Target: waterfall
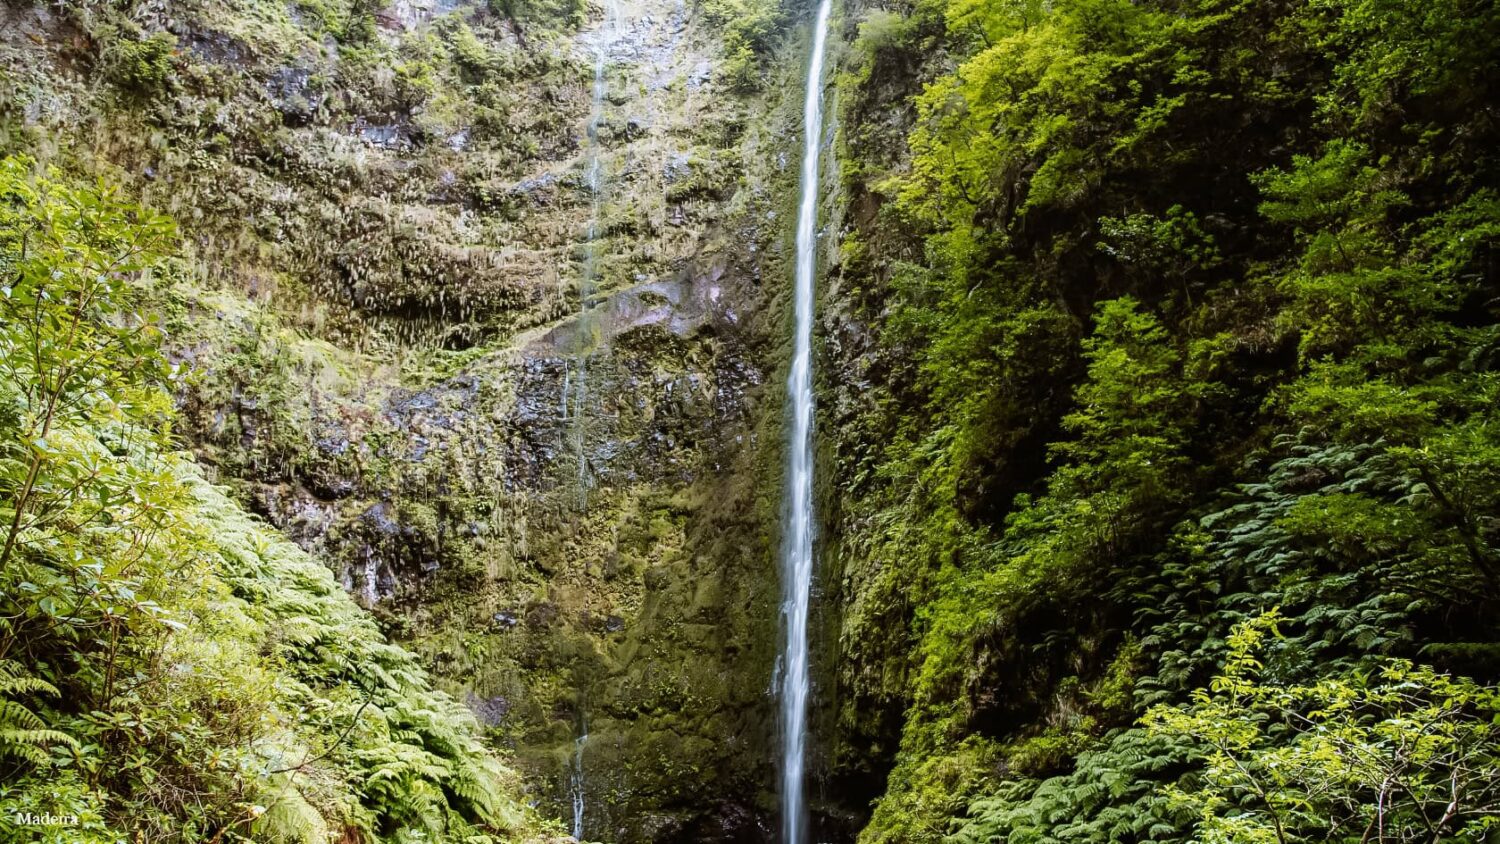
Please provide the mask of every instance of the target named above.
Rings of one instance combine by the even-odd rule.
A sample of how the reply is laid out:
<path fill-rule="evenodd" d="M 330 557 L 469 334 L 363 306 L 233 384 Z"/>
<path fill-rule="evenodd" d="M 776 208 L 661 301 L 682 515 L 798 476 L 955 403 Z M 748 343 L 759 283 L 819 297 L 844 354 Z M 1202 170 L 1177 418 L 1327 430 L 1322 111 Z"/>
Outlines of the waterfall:
<path fill-rule="evenodd" d="M 583 760 L 585 745 L 589 737 L 585 721 L 581 733 L 575 741 L 574 751 L 570 760 L 568 782 L 572 812 L 570 834 L 576 839 L 583 840 L 585 799 L 584 788 L 585 782 Z"/>
<path fill-rule="evenodd" d="M 591 203 L 586 232 L 586 248 L 579 286 L 579 298 L 577 382 L 574 389 L 573 433 L 577 462 L 578 505 L 581 512 L 586 509 L 591 480 L 587 457 L 585 421 L 585 403 L 587 399 L 587 371 L 588 357 L 593 344 L 592 325 L 589 316 L 597 273 L 597 241 L 599 236 L 603 177 L 602 153 L 599 132 L 604 119 L 604 105 L 607 92 L 607 75 L 609 52 L 616 36 L 618 16 L 615 0 L 605 0 L 603 21 L 593 44 L 594 60 L 591 113 L 586 127 L 586 140 L 588 151 L 586 178 Z"/>
<path fill-rule="evenodd" d="M 804 103 L 804 141 L 796 240 L 794 351 L 787 385 L 792 418 L 788 455 L 787 525 L 783 540 L 782 582 L 785 625 L 785 650 L 782 661 L 783 753 L 783 844 L 803 844 L 806 835 L 803 790 L 809 685 L 808 619 L 813 569 L 813 406 L 811 333 L 814 316 L 814 288 L 816 265 L 816 231 L 824 51 L 832 0 L 820 0 L 814 27 Z"/>

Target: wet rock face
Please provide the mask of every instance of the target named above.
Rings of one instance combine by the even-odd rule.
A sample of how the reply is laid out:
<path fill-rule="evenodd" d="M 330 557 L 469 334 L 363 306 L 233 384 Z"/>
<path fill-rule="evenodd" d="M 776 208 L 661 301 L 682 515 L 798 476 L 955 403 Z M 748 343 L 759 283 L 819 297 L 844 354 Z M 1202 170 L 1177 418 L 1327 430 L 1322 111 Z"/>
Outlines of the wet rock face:
<path fill-rule="evenodd" d="M 465 5 L 465 0 L 397 0 L 384 6 L 375 17 L 383 28 L 398 32 L 412 30 L 435 17 L 455 11 Z"/>
<path fill-rule="evenodd" d="M 100 23 L 130 18 L 89 37 L 44 4 L 8 4 L 0 14 L 0 73 L 26 81 L 16 105 L 30 134 L 65 145 L 100 113 L 121 107 L 107 95 L 120 89 L 107 58 L 114 42 L 167 37 L 166 79 L 157 90 L 138 92 L 128 114 L 101 123 L 113 136 L 83 141 L 109 148 L 115 164 L 136 178 L 141 200 L 191 222 L 193 240 L 205 249 L 205 270 L 269 301 L 278 287 L 294 287 L 317 305 L 286 314 L 347 347 L 382 336 L 403 344 L 440 338 L 449 348 L 468 348 L 492 336 L 554 320 L 566 269 L 557 219 L 515 229 L 474 217 L 475 209 L 528 179 L 556 180 L 577 153 L 575 125 L 588 108 L 587 94 L 574 83 L 579 57 L 565 38 L 546 36 L 522 49 L 510 24 L 471 0 L 399 0 L 377 10 L 361 3 L 334 27 L 322 12 L 294 4 L 212 5 L 97 12 Z M 576 219 L 577 206 L 558 211 Z"/>
<path fill-rule="evenodd" d="M 681 840 L 711 844 L 755 844 L 769 840 L 774 836 L 774 822 L 745 804 L 738 802 L 725 802 L 717 805 L 710 815 L 699 820 L 695 825 L 690 836 Z"/>
<path fill-rule="evenodd" d="M 276 525 L 304 550 L 320 556 L 327 555 L 326 537 L 340 516 L 337 506 L 318 497 L 300 486 L 265 485 L 258 489 L 255 510 Z"/>
<path fill-rule="evenodd" d="M 266 84 L 267 93 L 273 104 L 282 115 L 287 126 L 301 127 L 310 124 L 327 98 L 327 93 L 315 86 L 312 81 L 313 72 L 309 69 L 300 67 L 283 67 L 274 71 Z"/>
<path fill-rule="evenodd" d="M 777 827 L 775 813 L 757 809 L 738 801 L 727 801 L 714 804 L 705 810 L 696 807 L 679 812 L 650 812 L 630 818 L 613 829 L 609 840 L 651 842 L 655 844 L 762 844 L 775 840 Z"/>
<path fill-rule="evenodd" d="M 192 28 L 179 35 L 181 46 L 196 56 L 210 63 L 236 66 L 244 64 L 252 58 L 252 51 L 243 41 L 229 34 L 209 29 Z"/>
<path fill-rule="evenodd" d="M 509 436 L 505 444 L 509 454 L 507 465 L 509 469 L 504 479 L 508 493 L 525 489 L 538 490 L 546 486 L 564 448 L 564 431 L 568 409 L 565 394 L 570 386 L 569 362 L 560 357 L 528 357 L 522 367 L 516 388 L 514 408 L 506 428 Z"/>
<path fill-rule="evenodd" d="M 355 125 L 354 130 L 362 140 L 374 147 L 394 151 L 407 151 L 415 147 L 414 132 L 409 123 L 395 122 L 373 122 L 362 117 Z"/>
<path fill-rule="evenodd" d="M 499 696 L 488 698 L 480 698 L 471 692 L 465 697 L 465 703 L 483 725 L 494 727 L 502 723 L 510 710 L 510 704 L 506 698 Z"/>
<path fill-rule="evenodd" d="M 521 180 L 507 191 L 512 198 L 523 199 L 532 207 L 539 208 L 552 206 L 558 200 L 559 184 L 559 179 L 556 174 L 548 172 Z"/>
<path fill-rule="evenodd" d="M 392 456 L 398 452 L 408 461 L 421 462 L 428 458 L 431 448 L 443 449 L 476 413 L 480 402 L 480 381 L 475 375 L 461 374 L 442 383 L 421 389 L 398 388 L 389 395 L 383 407 L 383 419 L 395 429 L 408 433 L 411 437 L 405 449 L 392 448 Z"/>

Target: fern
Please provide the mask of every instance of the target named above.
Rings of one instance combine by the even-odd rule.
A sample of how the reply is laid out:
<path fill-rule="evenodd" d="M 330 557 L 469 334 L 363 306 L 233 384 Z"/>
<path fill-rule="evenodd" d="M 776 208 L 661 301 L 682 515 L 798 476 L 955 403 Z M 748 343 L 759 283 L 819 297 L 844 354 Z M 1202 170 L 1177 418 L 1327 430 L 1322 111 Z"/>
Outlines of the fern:
<path fill-rule="evenodd" d="M 60 745 L 76 750 L 80 747 L 78 741 L 63 731 L 50 729 L 41 717 L 21 703 L 10 698 L 17 695 L 34 694 L 59 695 L 58 690 L 49 683 L 26 674 L 21 665 L 9 660 L 0 660 L 0 759 L 16 759 L 38 766 L 46 765 L 49 760 L 49 747 Z"/>
<path fill-rule="evenodd" d="M 279 788 L 270 793 L 268 803 L 254 820 L 253 829 L 257 837 L 278 844 L 324 844 L 330 837 L 328 826 L 322 815 L 307 799 L 290 779 L 282 779 Z"/>
<path fill-rule="evenodd" d="M 1032 785 L 1024 781 L 1004 784 L 994 795 L 975 801 L 969 808 L 969 818 L 948 840 L 950 844 L 998 844 L 1005 842 L 1136 844 L 1143 840 L 1182 841 L 1185 816 L 1156 790 L 1159 783 L 1174 781 L 1186 768 L 1192 754 L 1183 743 L 1148 735 L 1144 729 L 1128 729 L 1079 754 L 1074 772 Z M 1143 839 L 1142 830 L 1150 830 L 1149 839 Z"/>

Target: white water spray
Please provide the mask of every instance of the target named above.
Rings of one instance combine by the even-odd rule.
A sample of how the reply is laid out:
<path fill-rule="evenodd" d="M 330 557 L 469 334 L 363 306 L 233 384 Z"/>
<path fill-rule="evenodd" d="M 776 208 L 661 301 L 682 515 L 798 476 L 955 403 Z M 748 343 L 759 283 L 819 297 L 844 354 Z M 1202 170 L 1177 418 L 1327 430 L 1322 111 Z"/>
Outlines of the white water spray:
<path fill-rule="evenodd" d="M 575 741 L 574 752 L 570 760 L 569 785 L 572 812 L 571 825 L 571 836 L 581 841 L 584 834 L 585 785 L 583 759 L 585 746 L 589 737 L 585 721 L 581 733 Z"/>
<path fill-rule="evenodd" d="M 796 242 L 794 350 L 788 382 L 792 419 L 788 456 L 788 507 L 783 552 L 783 613 L 786 625 L 785 650 L 782 662 L 783 752 L 782 786 L 783 806 L 783 844 L 803 844 L 805 837 L 804 775 L 809 686 L 808 620 L 813 570 L 813 465 L 812 445 L 814 401 L 811 372 L 811 338 L 814 315 L 814 288 L 816 265 L 816 231 L 820 143 L 822 126 L 822 79 L 825 44 L 832 0 L 820 0 L 815 22 L 804 103 L 804 142 Z"/>

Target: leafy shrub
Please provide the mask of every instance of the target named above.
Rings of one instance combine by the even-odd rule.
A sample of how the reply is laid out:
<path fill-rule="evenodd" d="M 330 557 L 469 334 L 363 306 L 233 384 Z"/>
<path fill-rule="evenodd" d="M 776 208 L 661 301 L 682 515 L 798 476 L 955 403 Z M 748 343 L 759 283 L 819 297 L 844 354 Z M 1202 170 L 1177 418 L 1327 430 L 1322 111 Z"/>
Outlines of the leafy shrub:
<path fill-rule="evenodd" d="M 119 36 L 110 41 L 101 58 L 109 79 L 127 93 L 142 98 L 152 98 L 166 91 L 173 76 L 173 59 L 177 45 L 175 36 L 165 32 L 157 32 L 143 38 Z"/>
<path fill-rule="evenodd" d="M 1294 685 L 1262 679 L 1258 653 L 1266 636 L 1275 633 L 1279 616 L 1273 610 L 1235 628 L 1224 670 L 1208 688 L 1195 691 L 1191 705 L 1154 708 L 1145 719 L 1152 733 L 1207 747 L 1206 769 L 1196 787 L 1172 787 L 1164 793 L 1198 818 L 1197 835 L 1206 844 L 1355 840 L 1370 841 L 1484 841 L 1500 823 L 1500 691 L 1399 659 L 1383 663 L 1377 671 L 1327 677 L 1313 684 Z"/>

